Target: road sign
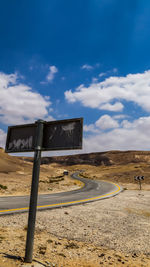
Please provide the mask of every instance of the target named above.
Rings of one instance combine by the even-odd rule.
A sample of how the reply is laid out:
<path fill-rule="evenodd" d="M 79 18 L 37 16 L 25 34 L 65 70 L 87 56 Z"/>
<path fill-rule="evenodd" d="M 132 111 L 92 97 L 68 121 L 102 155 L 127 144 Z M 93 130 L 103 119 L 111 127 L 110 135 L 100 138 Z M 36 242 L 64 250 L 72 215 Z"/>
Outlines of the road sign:
<path fill-rule="evenodd" d="M 141 185 L 141 181 L 144 180 L 144 176 L 134 176 L 134 180 L 139 182 L 140 191 L 142 189 Z"/>
<path fill-rule="evenodd" d="M 76 118 L 78 119 L 74 119 L 55 121 L 47 122 L 43 122 L 44 126 L 43 134 L 42 151 L 59 150 L 77 149 L 81 149 L 82 147 L 82 139 L 83 123 L 83 119 L 81 118 Z M 35 149 L 36 135 L 36 131 L 37 125 L 35 124 L 28 124 L 24 125 L 14 126 L 8 127 L 8 131 L 5 151 L 8 153 L 25 152 L 33 152 Z"/>
<path fill-rule="evenodd" d="M 35 143 L 35 138 L 36 124 L 25 124 L 27 125 L 12 126 L 8 127 L 7 139 L 6 143 L 5 152 L 10 153 L 23 152 L 27 152 L 34 151 Z"/>
<path fill-rule="evenodd" d="M 144 180 L 144 176 L 135 176 L 134 179 L 135 180 L 137 181 Z"/>
<path fill-rule="evenodd" d="M 39 120 L 33 124 L 14 126 L 9 127 L 8 130 L 6 145 L 5 151 L 9 153 L 23 152 L 27 152 L 34 151 L 34 159 L 32 177 L 32 181 L 30 199 L 30 204 L 28 220 L 28 226 L 26 244 L 25 258 L 25 262 L 31 263 L 32 261 L 33 247 L 35 226 L 38 191 L 39 176 L 41 159 L 41 152 L 47 150 L 77 149 L 82 149 L 82 141 L 83 121 L 82 117 L 77 119 L 74 119 L 57 121 L 47 122 Z"/>
<path fill-rule="evenodd" d="M 80 118 L 78 119 L 62 120 L 49 122 L 44 125 L 43 149 L 41 150 L 52 150 L 81 149 L 82 147 L 82 139 L 83 123 L 83 119 Z"/>

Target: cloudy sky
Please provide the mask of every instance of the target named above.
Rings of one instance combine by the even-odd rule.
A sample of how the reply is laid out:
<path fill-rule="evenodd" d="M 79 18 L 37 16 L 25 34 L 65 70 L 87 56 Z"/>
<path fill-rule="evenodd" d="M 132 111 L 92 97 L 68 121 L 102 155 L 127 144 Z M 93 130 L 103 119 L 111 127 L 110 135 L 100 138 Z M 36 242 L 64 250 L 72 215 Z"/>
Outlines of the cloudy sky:
<path fill-rule="evenodd" d="M 68 0 L 35 0 L 16 0 L 12 1 L 6 0 L 0 3 L 1 12 L 0 21 L 0 146 L 5 146 L 7 127 L 11 125 L 33 123 L 40 118 L 48 121 L 84 117 L 84 139 L 83 152 L 89 152 L 111 150 L 150 150 L 150 47 L 150 0 L 78 0 L 74 1 Z"/>

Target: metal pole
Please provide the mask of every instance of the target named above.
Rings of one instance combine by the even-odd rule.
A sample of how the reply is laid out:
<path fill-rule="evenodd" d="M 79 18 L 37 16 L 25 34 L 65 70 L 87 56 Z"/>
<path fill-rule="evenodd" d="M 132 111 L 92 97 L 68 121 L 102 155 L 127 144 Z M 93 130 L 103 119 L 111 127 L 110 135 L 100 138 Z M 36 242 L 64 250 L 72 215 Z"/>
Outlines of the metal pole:
<path fill-rule="evenodd" d="M 141 180 L 139 180 L 140 189 L 141 191 Z"/>
<path fill-rule="evenodd" d="M 36 140 L 34 156 L 33 170 L 32 175 L 32 181 L 30 199 L 30 205 L 28 219 L 28 225 L 27 234 L 26 245 L 25 258 L 25 262 L 30 263 L 32 262 L 33 249 L 34 239 L 35 224 L 36 218 L 36 211 L 37 203 L 38 191 L 39 177 L 40 169 L 41 157 L 41 153 L 43 138 L 43 133 L 44 121 L 40 120 L 39 119 L 36 123 L 37 125 Z"/>

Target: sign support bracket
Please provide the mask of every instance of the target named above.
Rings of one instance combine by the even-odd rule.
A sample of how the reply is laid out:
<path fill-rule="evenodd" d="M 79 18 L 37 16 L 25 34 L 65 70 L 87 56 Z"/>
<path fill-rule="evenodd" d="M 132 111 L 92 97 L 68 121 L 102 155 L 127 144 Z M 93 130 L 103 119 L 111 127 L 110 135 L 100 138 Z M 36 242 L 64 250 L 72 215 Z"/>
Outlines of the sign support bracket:
<path fill-rule="evenodd" d="M 32 262 L 33 249 L 34 237 L 35 227 L 36 215 L 37 201 L 38 193 L 39 175 L 40 171 L 41 155 L 43 139 L 43 134 L 44 122 L 43 120 L 39 120 L 35 123 L 37 124 L 36 135 L 36 143 L 34 155 L 34 159 L 32 177 L 32 181 L 30 199 L 30 205 L 28 219 L 28 225 L 27 234 L 26 245 L 25 258 L 25 262 L 30 263 Z"/>

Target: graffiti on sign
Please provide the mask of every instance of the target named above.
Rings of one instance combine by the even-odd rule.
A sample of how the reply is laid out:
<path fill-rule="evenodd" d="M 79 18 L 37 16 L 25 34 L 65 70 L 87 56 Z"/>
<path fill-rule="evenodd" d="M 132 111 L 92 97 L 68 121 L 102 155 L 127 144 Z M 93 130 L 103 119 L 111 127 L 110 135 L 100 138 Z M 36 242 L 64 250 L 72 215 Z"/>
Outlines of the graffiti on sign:
<path fill-rule="evenodd" d="M 33 144 L 33 136 L 28 137 L 30 138 L 22 139 L 17 139 L 19 140 L 14 139 L 13 141 L 9 142 L 8 146 L 8 150 L 16 151 L 17 149 L 17 151 L 23 149 L 28 150 L 26 149 L 30 149 L 31 151 Z"/>
<path fill-rule="evenodd" d="M 72 136 L 74 128 L 75 128 L 75 123 L 71 123 L 67 125 L 62 125 L 61 124 L 59 133 L 61 137 L 65 131 L 67 137 L 70 138 Z M 55 126 L 51 131 L 51 133 L 49 137 L 49 141 L 51 141 L 55 134 L 58 129 L 58 126 Z"/>
<path fill-rule="evenodd" d="M 44 125 L 44 132 L 43 149 L 46 150 L 52 150 L 71 149 L 80 149 L 82 146 L 82 121 L 81 119 L 77 119 L 73 121 L 71 120 L 62 121 L 50 122 Z"/>
<path fill-rule="evenodd" d="M 36 126 L 35 124 L 32 124 L 28 125 L 12 126 L 8 128 L 8 132 L 6 144 L 6 152 L 12 153 L 16 152 L 33 151 L 34 151 L 35 135 L 36 130 Z"/>

